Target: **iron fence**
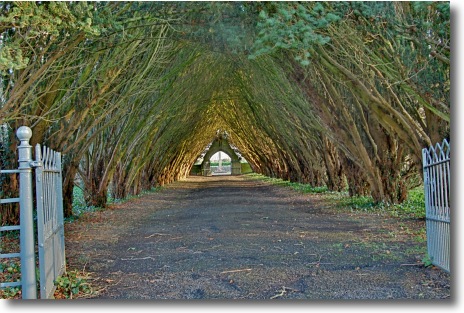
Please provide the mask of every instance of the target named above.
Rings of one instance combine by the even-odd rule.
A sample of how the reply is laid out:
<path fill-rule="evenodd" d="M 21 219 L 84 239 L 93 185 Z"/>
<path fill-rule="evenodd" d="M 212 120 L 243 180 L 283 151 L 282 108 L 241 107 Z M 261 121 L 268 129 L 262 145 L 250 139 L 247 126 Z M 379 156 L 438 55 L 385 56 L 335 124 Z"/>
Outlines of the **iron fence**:
<path fill-rule="evenodd" d="M 450 143 L 445 139 L 443 142 L 422 150 L 425 195 L 426 217 L 427 244 L 428 254 L 433 264 L 450 273 L 450 176 Z"/>
<path fill-rule="evenodd" d="M 32 133 L 31 129 L 23 126 L 18 129 L 16 134 L 21 143 L 18 147 L 19 165 L 18 169 L 9 170 L 1 169 L 0 174 L 19 174 L 19 198 L 0 199 L 0 204 L 19 203 L 20 213 L 20 225 L 2 226 L 0 232 L 19 230 L 20 244 L 20 252 L 0 254 L 0 258 L 20 258 L 21 276 L 20 281 L 0 283 L 0 288 L 21 286 L 23 299 L 37 299 L 36 256 L 35 252 L 33 208 L 33 187 L 32 178 L 35 173 L 35 181 L 37 212 L 37 238 L 39 255 L 40 299 L 52 298 L 54 291 L 54 280 L 65 271 L 64 231 L 63 216 L 61 154 L 45 147 L 42 152 L 39 144 L 35 150 L 35 160 L 32 159 L 32 148 L 29 143 Z"/>
<path fill-rule="evenodd" d="M 40 295 L 42 299 L 48 298 L 52 298 L 55 290 L 54 281 L 65 272 L 65 259 L 64 226 L 62 192 L 61 154 L 50 149 L 44 146 L 42 152 L 39 144 L 35 148 L 35 154 L 37 167 L 35 172 L 36 186 L 37 216 L 38 245 L 39 259 L 40 287 Z"/>
<path fill-rule="evenodd" d="M 18 149 L 18 161 L 19 165 L 17 170 L 1 170 L 1 174 L 19 174 L 19 198 L 2 199 L 0 203 L 9 203 L 18 202 L 20 210 L 20 226 L 2 226 L 1 231 L 20 230 L 20 252 L 0 255 L 1 258 L 20 258 L 21 274 L 21 280 L 14 282 L 1 282 L 0 287 L 4 288 L 6 287 L 21 286 L 23 299 L 37 299 L 35 264 L 34 228 L 33 215 L 33 201 L 32 178 L 31 155 L 32 153 L 29 141 L 32 136 L 32 131 L 27 127 L 20 127 L 17 131 L 16 135 L 20 142 Z"/>

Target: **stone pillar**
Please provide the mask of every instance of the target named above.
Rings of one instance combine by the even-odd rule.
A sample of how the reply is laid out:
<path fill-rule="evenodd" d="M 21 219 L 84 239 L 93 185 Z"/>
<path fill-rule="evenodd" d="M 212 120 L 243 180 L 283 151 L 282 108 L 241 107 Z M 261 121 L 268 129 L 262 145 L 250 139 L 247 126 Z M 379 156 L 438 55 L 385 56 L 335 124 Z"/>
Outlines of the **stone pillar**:
<path fill-rule="evenodd" d="M 219 160 L 218 163 L 218 170 L 221 171 L 222 171 L 222 154 L 220 150 L 218 153 Z"/>
<path fill-rule="evenodd" d="M 232 161 L 231 164 L 231 175 L 240 175 L 241 173 L 241 166 L 240 161 Z"/>
<path fill-rule="evenodd" d="M 203 164 L 202 173 L 203 171 L 203 176 L 212 176 L 210 165 L 210 162 L 209 161 L 205 161 Z"/>

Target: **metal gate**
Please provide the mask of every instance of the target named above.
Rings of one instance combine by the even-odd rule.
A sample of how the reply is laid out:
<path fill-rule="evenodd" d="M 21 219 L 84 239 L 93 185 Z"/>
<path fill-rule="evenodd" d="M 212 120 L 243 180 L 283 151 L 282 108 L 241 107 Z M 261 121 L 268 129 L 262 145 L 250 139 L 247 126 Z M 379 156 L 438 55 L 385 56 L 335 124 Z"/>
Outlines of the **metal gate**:
<path fill-rule="evenodd" d="M 445 139 L 442 144 L 437 143 L 435 147 L 431 146 L 430 148 L 422 150 L 425 194 L 426 218 L 427 244 L 428 253 L 433 264 L 450 273 L 450 176 L 450 143 Z"/>
<path fill-rule="evenodd" d="M 36 169 L 35 173 L 36 187 L 37 215 L 38 245 L 39 259 L 40 285 L 40 294 L 42 299 L 49 298 L 53 298 L 53 294 L 55 290 L 54 282 L 56 278 L 64 273 L 65 269 L 65 254 L 63 210 L 62 189 L 61 154 L 50 149 L 44 146 L 42 152 L 39 144 L 35 148 L 35 162 Z"/>
<path fill-rule="evenodd" d="M 21 282 L 0 282 L 0 288 L 22 286 L 22 299 L 37 299 L 36 259 L 34 235 L 32 170 L 35 169 L 35 178 L 37 213 L 37 237 L 39 257 L 40 289 L 40 299 L 53 298 L 54 288 L 54 280 L 65 272 L 65 261 L 62 192 L 61 154 L 45 147 L 42 152 L 39 144 L 35 148 L 35 160 L 32 159 L 32 148 L 29 143 L 32 133 L 30 128 L 23 126 L 18 129 L 16 134 L 21 143 L 18 147 L 19 165 L 18 170 L 0 170 L 1 174 L 19 174 L 19 198 L 1 199 L 0 204 L 19 202 L 20 212 L 20 225 L 0 227 L 0 231 L 20 230 L 20 253 L 0 254 L 0 258 L 21 258 Z"/>

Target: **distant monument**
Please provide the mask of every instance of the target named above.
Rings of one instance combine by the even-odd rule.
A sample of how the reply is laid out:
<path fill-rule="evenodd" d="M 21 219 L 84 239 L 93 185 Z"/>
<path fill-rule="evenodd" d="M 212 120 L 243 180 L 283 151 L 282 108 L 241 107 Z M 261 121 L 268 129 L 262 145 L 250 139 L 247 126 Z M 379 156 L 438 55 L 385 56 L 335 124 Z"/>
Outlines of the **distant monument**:
<path fill-rule="evenodd" d="M 216 153 L 219 152 L 223 152 L 229 155 L 231 159 L 231 175 L 241 175 L 241 165 L 239 157 L 231 147 L 227 139 L 223 134 L 219 134 L 214 140 L 211 145 L 208 151 L 203 158 L 203 162 L 201 164 L 201 169 L 204 176 L 212 176 L 209 159 Z M 222 166 L 222 159 L 219 153 L 219 168 L 223 167 Z"/>

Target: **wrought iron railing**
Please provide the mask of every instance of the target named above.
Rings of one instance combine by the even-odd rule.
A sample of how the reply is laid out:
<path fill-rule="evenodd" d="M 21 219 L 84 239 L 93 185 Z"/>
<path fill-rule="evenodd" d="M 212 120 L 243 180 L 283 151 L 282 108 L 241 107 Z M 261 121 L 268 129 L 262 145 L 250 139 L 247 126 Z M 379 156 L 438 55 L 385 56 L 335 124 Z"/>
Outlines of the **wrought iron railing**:
<path fill-rule="evenodd" d="M 432 263 L 450 273 L 450 186 L 450 143 L 445 139 L 443 142 L 422 150 L 425 194 L 426 217 L 427 243 L 428 253 Z"/>

